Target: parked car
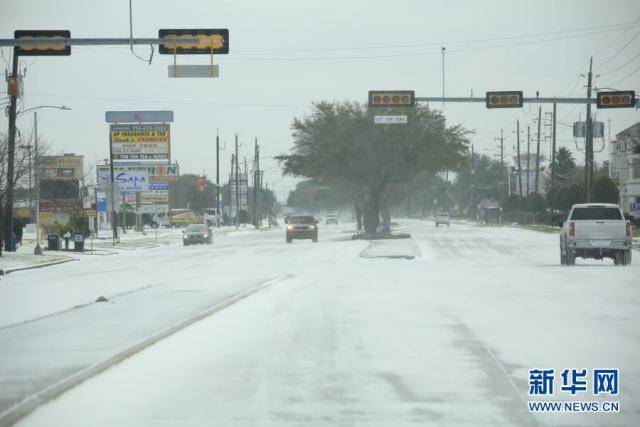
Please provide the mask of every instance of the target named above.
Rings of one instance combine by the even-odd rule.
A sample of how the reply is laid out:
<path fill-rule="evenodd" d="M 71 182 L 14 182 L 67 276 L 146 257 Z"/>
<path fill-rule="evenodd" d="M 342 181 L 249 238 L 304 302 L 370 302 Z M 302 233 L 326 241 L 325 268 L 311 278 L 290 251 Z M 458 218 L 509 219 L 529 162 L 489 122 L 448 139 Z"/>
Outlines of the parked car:
<path fill-rule="evenodd" d="M 211 229 L 209 228 L 207 224 L 190 224 L 183 232 L 183 245 L 186 246 L 192 244 L 199 243 L 203 243 L 210 244 L 213 242 Z"/>
<path fill-rule="evenodd" d="M 318 242 L 318 226 L 317 228 L 318 221 L 313 216 L 307 215 L 295 215 L 289 217 L 286 229 L 286 242 L 291 243 L 293 239 L 310 239 L 314 242 Z"/>
<path fill-rule="evenodd" d="M 626 265 L 631 263 L 632 253 L 632 228 L 630 222 L 625 219 L 618 205 L 614 204 L 606 204 L 592 203 L 590 204 L 579 204 L 573 205 L 566 221 L 561 225 L 560 242 L 560 256 L 562 265 L 574 265 L 576 257 L 600 259 L 607 258 L 612 258 L 615 265 Z"/>
<path fill-rule="evenodd" d="M 333 224 L 337 225 L 338 223 L 338 214 L 336 213 L 327 213 L 325 220 L 325 225 Z"/>
<path fill-rule="evenodd" d="M 450 225 L 450 217 L 449 213 L 443 212 L 437 214 L 435 223 L 437 228 L 440 225 L 446 225 L 448 228 Z"/>

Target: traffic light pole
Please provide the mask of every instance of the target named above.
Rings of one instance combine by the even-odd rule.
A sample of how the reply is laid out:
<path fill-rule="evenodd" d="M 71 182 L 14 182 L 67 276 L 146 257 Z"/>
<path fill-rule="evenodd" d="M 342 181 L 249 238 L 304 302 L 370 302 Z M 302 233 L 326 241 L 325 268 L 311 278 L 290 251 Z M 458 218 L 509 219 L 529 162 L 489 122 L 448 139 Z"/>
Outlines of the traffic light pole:
<path fill-rule="evenodd" d="M 219 174 L 219 154 L 220 150 L 219 141 L 219 135 L 217 131 L 216 138 L 216 209 L 217 227 L 220 228 L 220 213 L 219 209 L 220 205 L 220 197 L 219 199 L 220 192 L 219 187 L 220 189 Z"/>
<path fill-rule="evenodd" d="M 15 150 L 16 128 L 17 106 L 17 93 L 14 92 L 10 94 L 10 103 L 8 111 L 9 121 L 8 129 L 7 168 L 5 212 L 3 224 L 3 231 L 5 250 L 10 252 L 12 248 L 13 212 L 14 184 L 14 170 Z M 14 49 L 11 79 L 18 79 L 18 62 L 19 56 Z M 2 252 L 0 249 L 0 257 Z"/>

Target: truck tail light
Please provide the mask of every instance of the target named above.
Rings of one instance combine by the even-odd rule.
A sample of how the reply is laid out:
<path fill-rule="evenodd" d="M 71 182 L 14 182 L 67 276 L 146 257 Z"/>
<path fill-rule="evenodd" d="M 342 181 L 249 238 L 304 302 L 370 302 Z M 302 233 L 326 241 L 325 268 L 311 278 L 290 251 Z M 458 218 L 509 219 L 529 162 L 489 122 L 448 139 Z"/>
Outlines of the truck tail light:
<path fill-rule="evenodd" d="M 627 237 L 631 237 L 632 235 L 632 226 L 630 222 L 626 222 L 626 235 Z"/>
<path fill-rule="evenodd" d="M 570 222 L 569 227 L 570 225 L 570 228 L 569 233 L 571 237 L 575 237 L 575 222 Z"/>

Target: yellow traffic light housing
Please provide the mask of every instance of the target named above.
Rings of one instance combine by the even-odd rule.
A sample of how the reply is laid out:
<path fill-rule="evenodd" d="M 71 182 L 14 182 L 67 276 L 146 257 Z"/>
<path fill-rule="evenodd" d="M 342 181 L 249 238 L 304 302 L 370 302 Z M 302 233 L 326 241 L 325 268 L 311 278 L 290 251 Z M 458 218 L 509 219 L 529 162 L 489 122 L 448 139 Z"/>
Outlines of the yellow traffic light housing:
<path fill-rule="evenodd" d="M 524 99 L 522 91 L 494 91 L 490 92 L 486 92 L 486 108 L 521 108 L 523 105 Z"/>
<path fill-rule="evenodd" d="M 596 98 L 597 108 L 630 108 L 635 106 L 635 91 L 607 91 L 605 92 L 598 92 Z"/>
<path fill-rule="evenodd" d="M 15 47 L 15 53 L 19 56 L 69 56 L 71 53 L 71 46 L 67 46 L 63 43 L 57 44 L 44 43 L 40 45 L 28 44 L 23 45 L 17 44 Z M 54 39 L 58 38 L 63 39 L 69 39 L 71 36 L 70 31 L 64 30 L 16 30 L 14 33 L 14 38 L 27 40 L 43 38 L 44 39 Z"/>
<path fill-rule="evenodd" d="M 373 90 L 375 91 L 369 91 L 369 107 L 413 107 L 415 104 L 415 91 L 379 91 Z"/>
<path fill-rule="evenodd" d="M 159 54 L 228 54 L 229 50 L 229 29 L 159 29 L 159 38 L 168 39 L 193 38 L 198 38 L 198 43 L 187 42 L 174 45 L 159 44 Z"/>

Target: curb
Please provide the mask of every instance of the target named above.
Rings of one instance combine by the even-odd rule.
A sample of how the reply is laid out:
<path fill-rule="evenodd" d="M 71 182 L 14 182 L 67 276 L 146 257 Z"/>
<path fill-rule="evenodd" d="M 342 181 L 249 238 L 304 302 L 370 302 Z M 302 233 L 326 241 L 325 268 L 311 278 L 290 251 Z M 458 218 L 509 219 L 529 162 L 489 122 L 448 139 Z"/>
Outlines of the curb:
<path fill-rule="evenodd" d="M 0 414 L 0 427 L 9 427 L 40 406 L 58 397 L 67 391 L 87 380 L 107 370 L 117 364 L 151 346 L 163 339 L 240 301 L 279 282 L 291 279 L 294 275 L 289 274 L 281 277 L 267 280 L 248 290 L 233 296 L 186 319 L 169 326 L 157 333 L 141 340 L 126 349 L 120 351 L 100 362 L 57 382 L 43 390 L 28 397 L 6 410 Z"/>
<path fill-rule="evenodd" d="M 14 272 L 34 269 L 47 267 L 51 266 L 65 263 L 73 261 L 78 261 L 78 259 L 70 258 L 71 259 L 66 259 L 55 261 L 29 266 L 21 267 L 6 269 L 0 269 L 0 276 L 9 274 Z"/>

